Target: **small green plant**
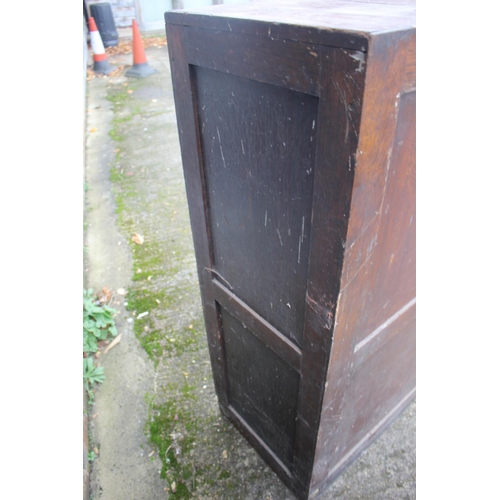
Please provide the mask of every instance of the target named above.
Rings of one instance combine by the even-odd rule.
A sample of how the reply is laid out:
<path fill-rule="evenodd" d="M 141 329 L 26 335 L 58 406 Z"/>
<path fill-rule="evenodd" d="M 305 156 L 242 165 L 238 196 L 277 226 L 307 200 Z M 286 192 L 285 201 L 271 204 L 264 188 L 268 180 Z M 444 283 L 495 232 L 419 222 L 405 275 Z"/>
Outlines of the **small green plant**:
<path fill-rule="evenodd" d="M 109 336 L 115 337 L 117 334 L 114 318 L 116 310 L 104 304 L 100 304 L 98 300 L 94 297 L 92 288 L 83 291 L 83 351 L 84 355 L 83 362 L 83 383 L 89 397 L 89 404 L 93 404 L 94 398 L 93 386 L 98 383 L 102 383 L 105 379 L 103 367 L 95 366 L 92 354 L 97 352 L 99 348 L 99 341 L 103 341 L 107 340 Z"/>
<path fill-rule="evenodd" d="M 105 379 L 103 367 L 98 367 L 94 366 L 93 357 L 88 357 L 83 359 L 83 379 L 85 388 L 89 393 L 91 390 L 91 386 L 97 383 L 102 383 Z"/>
<path fill-rule="evenodd" d="M 109 335 L 116 336 L 117 332 L 114 319 L 115 310 L 106 305 L 100 305 L 94 298 L 92 289 L 87 289 L 83 295 L 83 353 L 95 353 L 98 349 L 98 341 L 107 339 Z"/>
<path fill-rule="evenodd" d="M 88 451 L 88 460 L 89 462 L 93 462 L 96 458 L 96 455 L 94 451 L 90 451 L 89 453 Z"/>

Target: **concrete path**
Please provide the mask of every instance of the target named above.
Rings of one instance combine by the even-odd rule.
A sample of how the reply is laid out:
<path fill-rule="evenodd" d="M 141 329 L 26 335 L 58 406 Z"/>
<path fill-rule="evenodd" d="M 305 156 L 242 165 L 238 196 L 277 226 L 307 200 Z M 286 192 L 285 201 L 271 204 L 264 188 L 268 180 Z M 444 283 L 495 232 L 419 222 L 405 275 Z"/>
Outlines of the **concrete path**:
<path fill-rule="evenodd" d="M 148 63 L 159 72 L 145 79 L 127 79 L 124 75 L 88 80 L 86 160 L 86 230 L 85 285 L 97 291 L 106 286 L 114 293 L 111 305 L 118 310 L 117 325 L 122 337 L 120 344 L 98 358 L 105 370 L 106 380 L 96 391 L 95 404 L 89 409 L 90 448 L 97 448 L 98 455 L 91 468 L 91 495 L 94 500 L 144 500 L 188 498 L 202 499 L 291 500 L 293 496 L 240 435 L 219 412 L 212 381 L 201 308 L 181 163 L 167 47 L 147 48 Z M 415 402 L 388 430 L 324 495 L 323 499 L 415 499 Z M 132 55 L 110 56 L 111 64 L 130 65 Z M 145 237 L 142 246 L 131 241 L 133 233 Z M 119 295 L 118 289 L 126 289 L 127 295 Z"/>

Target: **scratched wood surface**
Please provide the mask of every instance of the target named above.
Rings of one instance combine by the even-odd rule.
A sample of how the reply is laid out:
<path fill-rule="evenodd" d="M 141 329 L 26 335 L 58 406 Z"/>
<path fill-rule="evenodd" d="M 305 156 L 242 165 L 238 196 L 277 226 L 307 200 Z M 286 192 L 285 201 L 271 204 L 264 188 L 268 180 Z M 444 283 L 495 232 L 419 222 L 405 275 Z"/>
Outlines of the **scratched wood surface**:
<path fill-rule="evenodd" d="M 366 79 L 350 216 L 334 336 L 336 341 L 330 355 L 328 381 L 323 400 L 322 423 L 319 434 L 311 490 L 322 492 L 359 454 L 413 400 L 415 392 L 415 305 L 416 301 L 415 260 L 415 92 L 408 76 L 408 60 L 414 53 L 415 34 L 414 30 L 381 36 L 371 41 Z"/>
<path fill-rule="evenodd" d="M 415 219 L 414 215 L 415 123 L 415 50 L 414 3 L 406 2 L 354 0 L 327 2 L 279 2 L 274 10 L 261 1 L 235 6 L 219 6 L 194 13 L 170 12 L 165 15 L 183 162 L 214 381 L 221 409 L 299 498 L 316 498 L 415 397 Z"/>
<path fill-rule="evenodd" d="M 315 97 L 212 70 L 196 67 L 194 78 L 197 96 L 206 189 L 212 232 L 214 266 L 226 286 L 252 309 L 300 347 L 302 343 L 308 263 L 315 149 L 315 141 L 318 103 Z"/>

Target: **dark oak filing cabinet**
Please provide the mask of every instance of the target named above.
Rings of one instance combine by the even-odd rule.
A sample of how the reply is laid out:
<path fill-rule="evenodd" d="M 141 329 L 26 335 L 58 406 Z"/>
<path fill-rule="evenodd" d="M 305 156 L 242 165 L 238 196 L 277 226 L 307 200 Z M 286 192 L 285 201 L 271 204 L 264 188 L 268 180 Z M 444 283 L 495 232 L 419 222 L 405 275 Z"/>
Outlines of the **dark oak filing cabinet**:
<path fill-rule="evenodd" d="M 165 15 L 183 163 L 214 381 L 221 409 L 299 498 L 316 498 L 415 398 L 415 3 L 392 0 L 313 1 L 302 0 L 214 6 L 194 12 L 172 11 Z"/>

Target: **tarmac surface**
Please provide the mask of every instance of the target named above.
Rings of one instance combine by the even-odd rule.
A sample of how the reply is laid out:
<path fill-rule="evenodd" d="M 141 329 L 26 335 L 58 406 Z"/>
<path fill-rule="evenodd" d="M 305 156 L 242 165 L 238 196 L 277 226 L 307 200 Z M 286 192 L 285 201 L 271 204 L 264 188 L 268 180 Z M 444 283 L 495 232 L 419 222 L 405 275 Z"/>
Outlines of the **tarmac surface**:
<path fill-rule="evenodd" d="M 213 385 L 205 336 L 181 162 L 167 46 L 146 48 L 149 65 L 159 72 L 144 79 L 127 78 L 119 70 L 115 76 L 90 78 L 87 82 L 86 164 L 84 284 L 96 292 L 106 286 L 112 293 L 111 306 L 118 311 L 116 320 L 121 342 L 97 360 L 105 369 L 106 381 L 96 389 L 95 402 L 88 408 L 89 448 L 97 453 L 90 467 L 90 495 L 93 500 L 150 500 L 175 498 L 250 500 L 292 500 L 294 496 L 219 411 Z M 412 403 L 382 436 L 328 489 L 321 499 L 416 499 L 416 404 Z M 132 54 L 109 56 L 109 63 L 126 68 L 132 64 Z M 145 237 L 141 246 L 131 240 L 134 233 Z"/>

